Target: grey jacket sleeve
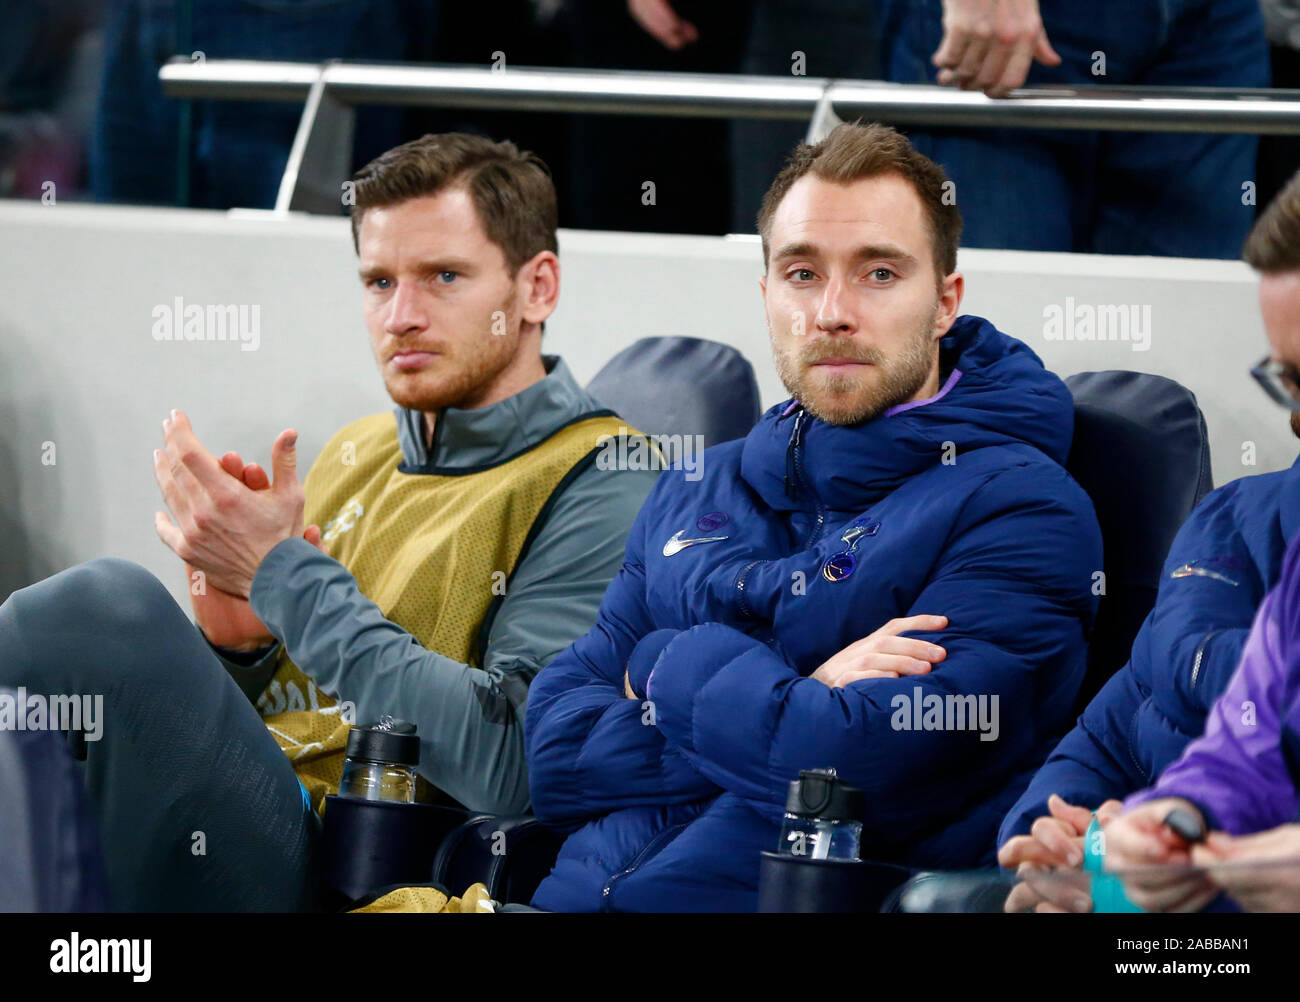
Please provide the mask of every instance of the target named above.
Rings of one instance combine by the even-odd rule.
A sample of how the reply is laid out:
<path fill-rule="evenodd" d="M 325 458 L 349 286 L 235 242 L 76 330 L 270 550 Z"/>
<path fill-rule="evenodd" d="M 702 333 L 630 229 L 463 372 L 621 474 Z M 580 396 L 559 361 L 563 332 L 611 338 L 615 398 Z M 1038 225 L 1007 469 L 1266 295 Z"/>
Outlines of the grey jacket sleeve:
<path fill-rule="evenodd" d="M 249 597 L 255 612 L 284 644 L 295 663 L 323 689 L 353 703 L 358 723 L 387 713 L 416 723 L 421 738 L 419 771 L 431 782 L 474 811 L 517 814 L 528 809 L 529 795 L 523 737 L 523 717 L 527 686 L 534 674 L 593 625 L 603 593 L 620 566 L 627 534 L 658 472 L 599 470 L 594 464 L 576 477 L 557 502 L 513 575 L 491 629 L 482 669 L 474 668 L 424 648 L 411 634 L 385 618 L 377 606 L 361 593 L 354 577 L 338 562 L 300 538 L 283 540 L 266 556 L 254 579 Z"/>

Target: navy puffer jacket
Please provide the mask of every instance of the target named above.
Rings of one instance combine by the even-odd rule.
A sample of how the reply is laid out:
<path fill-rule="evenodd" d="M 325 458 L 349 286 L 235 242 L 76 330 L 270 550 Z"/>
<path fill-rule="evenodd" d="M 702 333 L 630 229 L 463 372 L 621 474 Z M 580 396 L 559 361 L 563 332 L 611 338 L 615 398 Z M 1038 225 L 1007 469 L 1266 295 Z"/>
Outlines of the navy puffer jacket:
<path fill-rule="evenodd" d="M 1191 514 L 1171 545 L 1155 604 L 1134 642 L 1129 662 L 1102 687 L 1005 819 L 998 843 L 1029 831 L 1035 818 L 1047 814 L 1047 798 L 1056 792 L 1068 802 L 1094 809 L 1107 799 L 1121 799 L 1152 784 L 1205 728 L 1206 716 L 1236 669 L 1259 604 L 1278 581 L 1287 545 L 1300 527 L 1300 460 L 1288 470 L 1238 479 L 1208 494 Z"/>
<path fill-rule="evenodd" d="M 967 315 L 941 341 L 942 390 L 931 399 L 898 407 L 858 426 L 830 426 L 790 402 L 769 410 L 746 438 L 709 449 L 693 481 L 683 469 L 663 473 L 633 525 L 622 569 L 608 588 L 595 627 L 538 674 L 531 687 L 525 730 L 533 807 L 541 819 L 572 832 L 532 904 L 546 910 L 754 910 L 761 849 L 775 849 L 788 784 L 803 769 L 831 766 L 868 795 L 863 856 L 942 869 L 992 863 L 997 825 L 1065 729 L 1085 667 L 1087 639 L 1096 608 L 1092 575 L 1102 567 L 1100 534 L 1090 500 L 1063 468 L 1074 426 L 1071 394 L 1026 345 Z M 946 647 L 947 657 L 928 675 L 863 681 L 833 689 L 808 676 L 831 655 L 897 617 L 924 613 L 947 615 L 949 627 L 923 636 Z M 625 671 L 646 700 L 624 698 Z"/>

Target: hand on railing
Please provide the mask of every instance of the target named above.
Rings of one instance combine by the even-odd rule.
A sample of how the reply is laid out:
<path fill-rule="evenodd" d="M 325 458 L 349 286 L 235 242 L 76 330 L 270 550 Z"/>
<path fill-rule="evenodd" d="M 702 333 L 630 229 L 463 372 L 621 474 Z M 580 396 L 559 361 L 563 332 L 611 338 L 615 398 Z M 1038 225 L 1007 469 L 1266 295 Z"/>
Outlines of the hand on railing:
<path fill-rule="evenodd" d="M 628 10 L 630 14 L 645 31 L 657 39 L 667 48 L 674 51 L 698 40 L 699 34 L 695 25 L 679 16 L 673 8 L 669 0 L 628 0 Z"/>
<path fill-rule="evenodd" d="M 1038 0 L 943 0 L 944 35 L 932 61 L 940 70 L 937 81 L 941 85 L 955 84 L 961 88 L 983 90 L 989 97 L 1004 97 L 1025 82 L 1031 63 L 1035 60 L 1050 66 L 1060 65 L 1061 59 L 1049 42 L 1039 14 Z"/>

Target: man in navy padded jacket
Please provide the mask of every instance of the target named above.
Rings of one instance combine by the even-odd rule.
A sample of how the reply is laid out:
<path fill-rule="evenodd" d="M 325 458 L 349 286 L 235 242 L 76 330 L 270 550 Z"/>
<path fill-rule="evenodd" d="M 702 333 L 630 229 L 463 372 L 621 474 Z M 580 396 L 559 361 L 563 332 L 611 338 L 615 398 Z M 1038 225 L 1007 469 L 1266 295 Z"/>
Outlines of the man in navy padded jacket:
<path fill-rule="evenodd" d="M 996 826 L 1065 729 L 1082 676 L 1096 603 L 1091 584 L 1102 565 L 1100 534 L 1090 500 L 1063 468 L 1073 433 L 1072 396 L 1027 346 L 977 317 L 959 315 L 964 280 L 955 267 L 961 221 L 942 170 L 890 128 L 844 124 L 816 146 L 801 145 L 768 192 L 759 219 L 766 265 L 762 288 L 776 366 L 792 398 L 768 411 L 747 437 L 706 451 L 694 481 L 678 470 L 663 473 L 634 523 L 621 569 L 606 592 L 595 627 L 536 676 L 527 706 L 525 733 L 533 808 L 544 821 L 572 832 L 532 904 L 548 911 L 753 911 L 762 849 L 776 849 L 788 785 L 804 769 L 830 767 L 867 795 L 862 857 L 938 869 L 992 863 Z"/>

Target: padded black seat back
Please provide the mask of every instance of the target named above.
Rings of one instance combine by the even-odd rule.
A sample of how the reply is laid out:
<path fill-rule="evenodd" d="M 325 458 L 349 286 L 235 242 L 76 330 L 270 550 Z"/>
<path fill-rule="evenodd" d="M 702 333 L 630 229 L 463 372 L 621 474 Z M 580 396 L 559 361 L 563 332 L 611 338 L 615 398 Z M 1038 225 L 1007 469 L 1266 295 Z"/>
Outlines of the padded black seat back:
<path fill-rule="evenodd" d="M 705 447 L 745 436 L 762 414 L 759 393 L 752 365 L 733 347 L 705 339 L 689 337 L 652 337 L 640 339 L 613 357 L 588 384 L 587 391 L 633 426 L 650 435 L 702 435 Z M 678 458 L 671 440 L 661 441 L 670 461 Z"/>
<path fill-rule="evenodd" d="M 1067 468 L 1093 501 L 1103 536 L 1105 585 L 1089 655 L 1089 669 L 1077 704 L 1080 710 L 1115 671 L 1126 663 L 1135 635 L 1153 606 L 1164 561 L 1174 537 L 1193 508 L 1212 487 L 1206 423 L 1193 394 L 1174 380 L 1130 371 L 1081 372 L 1065 380 L 1075 400 L 1075 432 Z"/>

